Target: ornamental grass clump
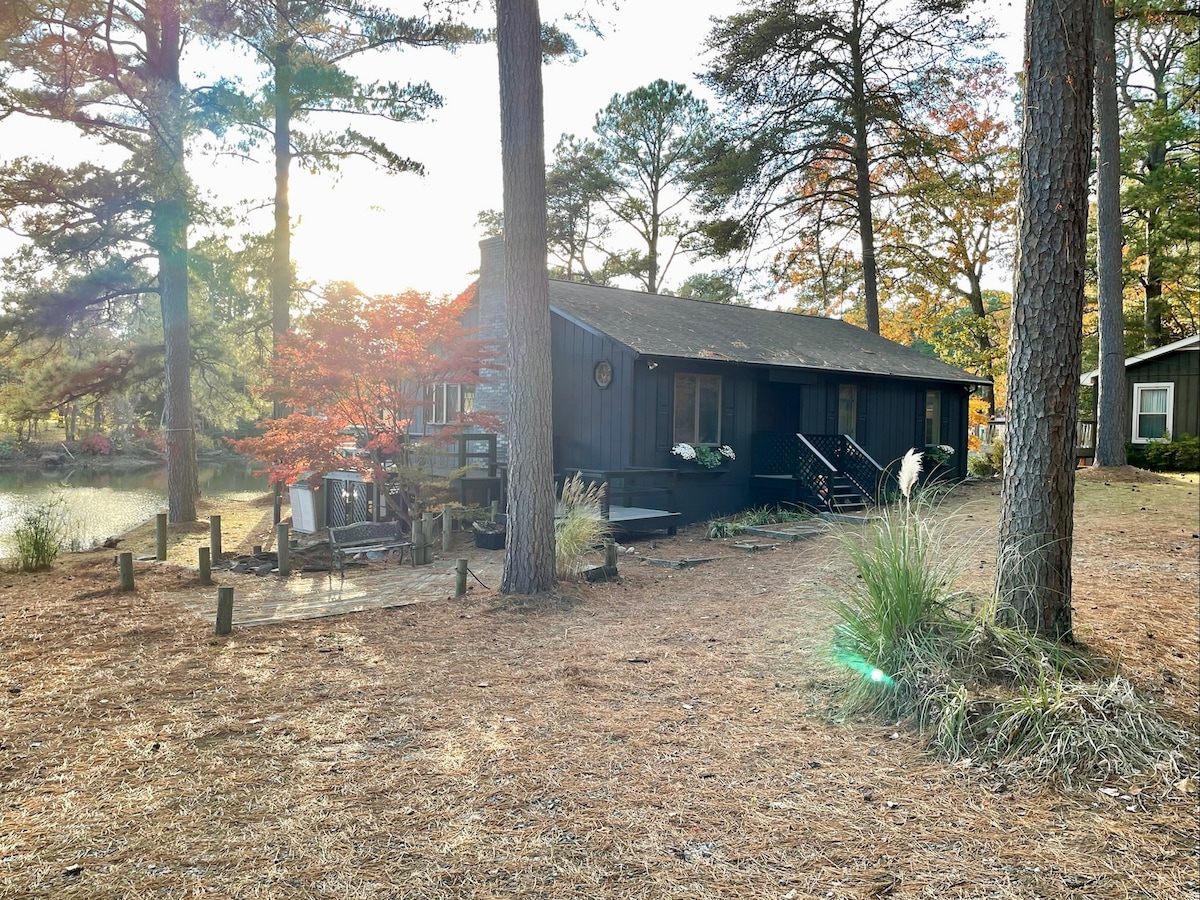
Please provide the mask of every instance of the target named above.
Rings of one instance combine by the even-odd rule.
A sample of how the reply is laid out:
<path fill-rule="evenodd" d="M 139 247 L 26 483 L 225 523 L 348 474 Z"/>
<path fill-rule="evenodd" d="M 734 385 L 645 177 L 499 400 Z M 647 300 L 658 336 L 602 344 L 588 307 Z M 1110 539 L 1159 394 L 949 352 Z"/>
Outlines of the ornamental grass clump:
<path fill-rule="evenodd" d="M 578 578 L 586 567 L 588 554 L 611 533 L 610 523 L 601 516 L 601 509 L 605 488 L 604 484 L 585 481 L 577 474 L 563 484 L 555 525 L 556 575 L 559 579 Z"/>
<path fill-rule="evenodd" d="M 17 571 L 32 572 L 50 568 L 62 549 L 67 533 L 63 500 L 57 497 L 22 511 L 12 532 L 12 540 L 17 552 L 16 565 Z"/>
<path fill-rule="evenodd" d="M 1152 773 L 1167 781 L 1197 767 L 1197 752 L 1189 732 L 1167 721 L 1103 658 L 1090 656 L 1077 646 L 1055 642 L 997 621 L 997 605 L 954 590 L 963 549 L 950 546 L 948 533 L 931 523 L 937 512 L 914 493 L 921 455 L 909 451 L 900 474 L 901 503 L 885 511 L 863 534 L 843 532 L 841 539 L 857 577 L 832 605 L 840 620 L 834 625 L 834 660 L 853 673 L 844 698 L 848 710 L 885 714 L 890 720 L 907 719 L 917 724 L 928 747 L 946 758 L 993 762 L 1017 773 L 1071 782 Z"/>

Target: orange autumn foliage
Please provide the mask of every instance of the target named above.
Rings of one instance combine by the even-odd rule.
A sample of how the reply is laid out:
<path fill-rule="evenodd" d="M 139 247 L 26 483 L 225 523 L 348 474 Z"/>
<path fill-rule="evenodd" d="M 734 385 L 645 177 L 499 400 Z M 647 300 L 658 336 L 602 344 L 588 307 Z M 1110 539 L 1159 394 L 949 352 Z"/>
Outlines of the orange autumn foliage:
<path fill-rule="evenodd" d="M 471 425 L 493 430 L 500 426 L 495 416 L 485 411 L 475 411 L 430 435 L 413 435 L 410 430 L 420 411 L 430 406 L 426 387 L 441 384 L 476 385 L 482 369 L 496 366 L 493 350 L 462 325 L 463 315 L 475 296 L 475 284 L 454 299 L 434 299 L 428 294 L 411 291 L 396 295 L 367 296 L 349 283 L 337 283 L 329 287 L 322 301 L 283 340 L 274 364 L 274 384 L 283 386 L 275 398 L 296 411 L 282 419 L 262 421 L 263 435 L 232 442 L 236 449 L 266 464 L 271 483 L 291 483 L 303 477 L 318 478 L 333 470 L 356 471 L 370 482 L 393 483 L 412 467 L 414 441 L 444 441 Z"/>

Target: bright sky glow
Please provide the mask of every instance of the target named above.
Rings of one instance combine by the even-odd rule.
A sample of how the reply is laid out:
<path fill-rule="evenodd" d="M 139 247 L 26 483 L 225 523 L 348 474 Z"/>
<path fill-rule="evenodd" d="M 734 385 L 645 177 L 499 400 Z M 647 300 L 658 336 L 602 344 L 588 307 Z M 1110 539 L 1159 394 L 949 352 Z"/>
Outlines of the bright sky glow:
<path fill-rule="evenodd" d="M 427 80 L 445 97 L 445 106 L 424 123 L 393 125 L 378 133 L 400 153 L 425 163 L 427 176 L 385 176 L 366 163 L 350 163 L 337 180 L 327 173 L 311 174 L 293 167 L 290 196 L 294 230 L 293 253 L 301 277 L 318 282 L 349 279 L 368 292 L 398 292 L 408 288 L 437 293 L 457 293 L 471 281 L 478 262 L 477 212 L 502 207 L 496 50 L 492 45 L 464 49 L 453 55 L 433 49 L 386 55 L 366 75 L 400 81 Z M 604 39 L 582 36 L 587 55 L 575 64 L 554 63 L 543 70 L 547 156 L 562 133 L 588 134 L 596 114 L 614 94 L 627 92 L 659 78 L 687 83 L 699 96 L 707 96 L 694 77 L 704 66 L 701 50 L 713 16 L 726 16 L 739 9 L 737 0 L 628 0 L 599 12 L 609 22 Z M 253 228 L 269 230 L 274 168 L 263 149 L 260 162 L 195 154 L 188 165 L 195 180 L 225 203 L 258 205 Z M 0 127 L 0 157 L 53 155 L 65 162 L 95 154 L 85 148 L 72 155 L 55 128 L 10 120 Z M 996 45 L 1015 72 L 1019 67 L 1024 5 L 1010 2 L 979 4 L 1008 36 Z M 542 13 L 548 19 L 565 0 L 543 0 Z M 0 254 L 12 251 L 12 239 L 0 237 Z M 225 60 L 201 62 L 220 72 Z M 683 276 L 672 269 L 671 281 L 677 283 Z"/>

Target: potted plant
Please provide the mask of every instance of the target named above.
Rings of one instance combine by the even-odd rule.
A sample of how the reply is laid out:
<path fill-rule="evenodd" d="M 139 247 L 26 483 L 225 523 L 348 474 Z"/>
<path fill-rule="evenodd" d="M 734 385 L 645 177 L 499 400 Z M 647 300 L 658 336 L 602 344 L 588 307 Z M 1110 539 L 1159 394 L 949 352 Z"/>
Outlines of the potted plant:
<path fill-rule="evenodd" d="M 472 526 L 476 548 L 493 550 L 504 549 L 505 545 L 506 531 L 505 524 L 501 522 L 475 521 Z"/>

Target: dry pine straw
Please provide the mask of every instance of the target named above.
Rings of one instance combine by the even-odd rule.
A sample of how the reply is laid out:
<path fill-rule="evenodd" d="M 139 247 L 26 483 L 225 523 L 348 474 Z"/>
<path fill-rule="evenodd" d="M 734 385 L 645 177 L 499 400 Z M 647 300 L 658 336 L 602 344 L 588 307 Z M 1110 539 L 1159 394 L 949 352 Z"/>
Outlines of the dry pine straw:
<path fill-rule="evenodd" d="M 242 630 L 223 640 L 179 605 L 149 607 L 145 598 L 195 574 L 163 567 L 139 579 L 137 595 L 118 595 L 110 555 L 59 567 L 49 577 L 0 576 L 0 653 L 4 659 L 0 759 L 0 897 L 237 897 L 241 898 L 674 897 L 1184 898 L 1197 896 L 1196 797 L 1153 778 L 1070 792 L 1009 779 L 996 771 L 930 760 L 905 727 L 829 718 L 836 674 L 824 662 L 830 619 L 822 602 L 844 576 L 831 538 L 751 556 L 700 541 L 696 530 L 654 548 L 655 557 L 722 555 L 716 563 L 681 571 L 623 563 L 623 584 L 574 587 L 521 609 L 490 592 L 404 609 Z M 1076 590 L 1097 600 L 1077 614 L 1099 641 L 1119 641 L 1128 621 L 1183 622 L 1176 640 L 1190 655 L 1143 661 L 1141 644 L 1121 645 L 1179 718 L 1195 726 L 1196 555 L 1147 556 L 1096 526 L 1080 542 Z M 1195 504 L 1179 512 L 1186 488 L 1154 488 L 1164 530 L 1195 520 Z M 1171 561 L 1153 606 L 1125 590 L 1143 580 L 1131 566 L 1162 566 Z M 994 521 L 986 488 L 962 507 L 965 532 Z M 1112 537 L 1108 559 L 1086 555 Z"/>

